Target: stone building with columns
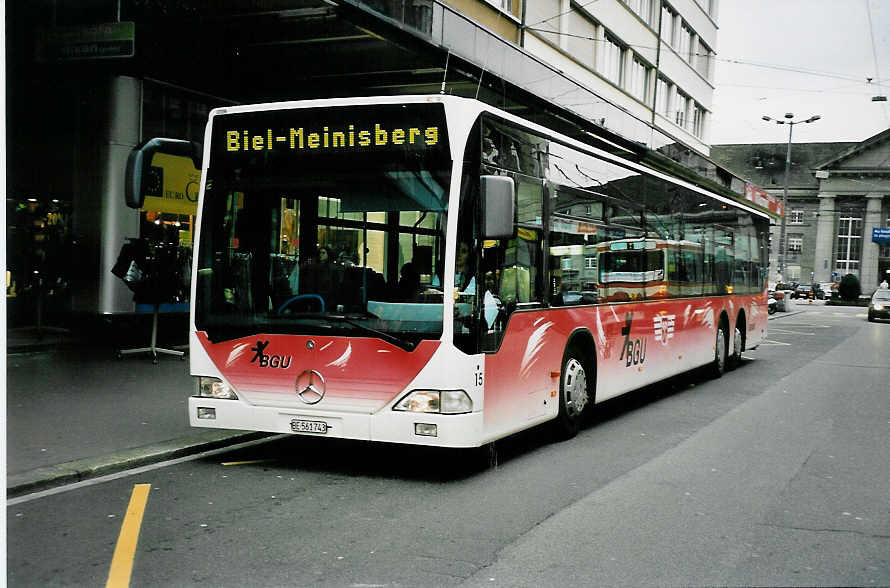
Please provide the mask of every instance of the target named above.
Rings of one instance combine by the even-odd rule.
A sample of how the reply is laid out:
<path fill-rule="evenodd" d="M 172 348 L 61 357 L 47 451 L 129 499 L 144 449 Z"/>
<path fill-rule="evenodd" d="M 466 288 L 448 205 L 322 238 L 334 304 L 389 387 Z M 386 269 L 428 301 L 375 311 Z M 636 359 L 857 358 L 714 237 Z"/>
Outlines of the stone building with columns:
<path fill-rule="evenodd" d="M 787 249 L 784 276 L 777 275 L 780 226 L 778 220 L 771 229 L 770 281 L 784 280 L 803 283 L 836 281 L 850 272 L 860 278 L 863 293 L 871 293 L 884 278 L 890 281 L 890 244 L 873 238 L 874 228 L 890 228 L 890 128 L 861 142 L 823 143 L 797 143 L 792 145 L 788 192 L 786 228 Z M 781 199 L 784 187 L 786 143 L 712 145 L 711 158 Z"/>

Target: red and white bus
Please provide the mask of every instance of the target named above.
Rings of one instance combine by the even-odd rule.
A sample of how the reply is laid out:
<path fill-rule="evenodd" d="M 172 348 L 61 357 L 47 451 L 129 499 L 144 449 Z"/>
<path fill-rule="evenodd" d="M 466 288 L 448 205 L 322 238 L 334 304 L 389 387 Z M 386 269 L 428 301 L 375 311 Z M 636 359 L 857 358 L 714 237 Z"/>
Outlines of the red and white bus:
<path fill-rule="evenodd" d="M 633 154 L 600 150 L 472 99 L 440 95 L 318 100 L 220 108 L 213 111 L 206 130 L 192 286 L 190 360 L 197 387 L 187 406 L 191 425 L 450 447 L 476 447 L 550 420 L 565 437 L 576 433 L 584 416 L 596 403 L 694 368 L 709 365 L 717 376 L 765 338 L 767 321 L 766 280 L 768 217 L 755 209 L 635 162 Z M 617 295 L 618 265 L 627 266 L 625 296 Z"/>

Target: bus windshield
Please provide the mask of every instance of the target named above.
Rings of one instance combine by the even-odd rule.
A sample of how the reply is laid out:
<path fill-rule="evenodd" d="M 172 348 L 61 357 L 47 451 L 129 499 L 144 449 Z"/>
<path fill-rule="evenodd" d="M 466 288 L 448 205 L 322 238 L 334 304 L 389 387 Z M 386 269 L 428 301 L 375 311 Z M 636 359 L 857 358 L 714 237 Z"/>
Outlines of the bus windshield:
<path fill-rule="evenodd" d="M 441 105 L 411 105 L 264 111 L 215 116 L 200 231 L 194 325 L 214 342 L 258 334 L 323 334 L 379 338 L 411 350 L 422 339 L 438 339 L 442 334 L 443 296 L 436 286 L 443 267 L 446 217 L 451 165 Z"/>

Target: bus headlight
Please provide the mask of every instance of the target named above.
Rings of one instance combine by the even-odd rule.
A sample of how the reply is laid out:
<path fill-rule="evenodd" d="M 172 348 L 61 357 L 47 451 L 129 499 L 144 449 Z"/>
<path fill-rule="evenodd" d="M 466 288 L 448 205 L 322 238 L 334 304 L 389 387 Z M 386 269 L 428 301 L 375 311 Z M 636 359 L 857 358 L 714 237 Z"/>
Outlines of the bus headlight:
<path fill-rule="evenodd" d="M 462 390 L 414 390 L 407 395 L 394 406 L 392 410 L 413 412 L 447 414 L 460 414 L 472 412 L 473 408 L 472 401 L 466 392 Z"/>
<path fill-rule="evenodd" d="M 197 396 L 221 399 L 237 399 L 237 395 L 228 385 L 218 378 L 212 377 L 199 376 L 197 379 Z"/>

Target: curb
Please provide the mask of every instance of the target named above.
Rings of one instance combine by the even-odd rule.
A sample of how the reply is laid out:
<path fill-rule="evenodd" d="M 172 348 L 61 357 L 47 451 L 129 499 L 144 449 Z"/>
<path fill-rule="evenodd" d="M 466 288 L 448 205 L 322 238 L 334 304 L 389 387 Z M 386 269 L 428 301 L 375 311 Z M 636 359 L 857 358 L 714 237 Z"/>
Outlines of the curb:
<path fill-rule="evenodd" d="M 272 436 L 270 433 L 226 430 L 204 432 L 191 436 L 127 450 L 108 455 L 71 461 L 61 464 L 41 467 L 15 474 L 7 474 L 7 498 L 12 498 L 64 485 L 91 479 L 110 474 L 199 453 L 226 446 Z"/>

